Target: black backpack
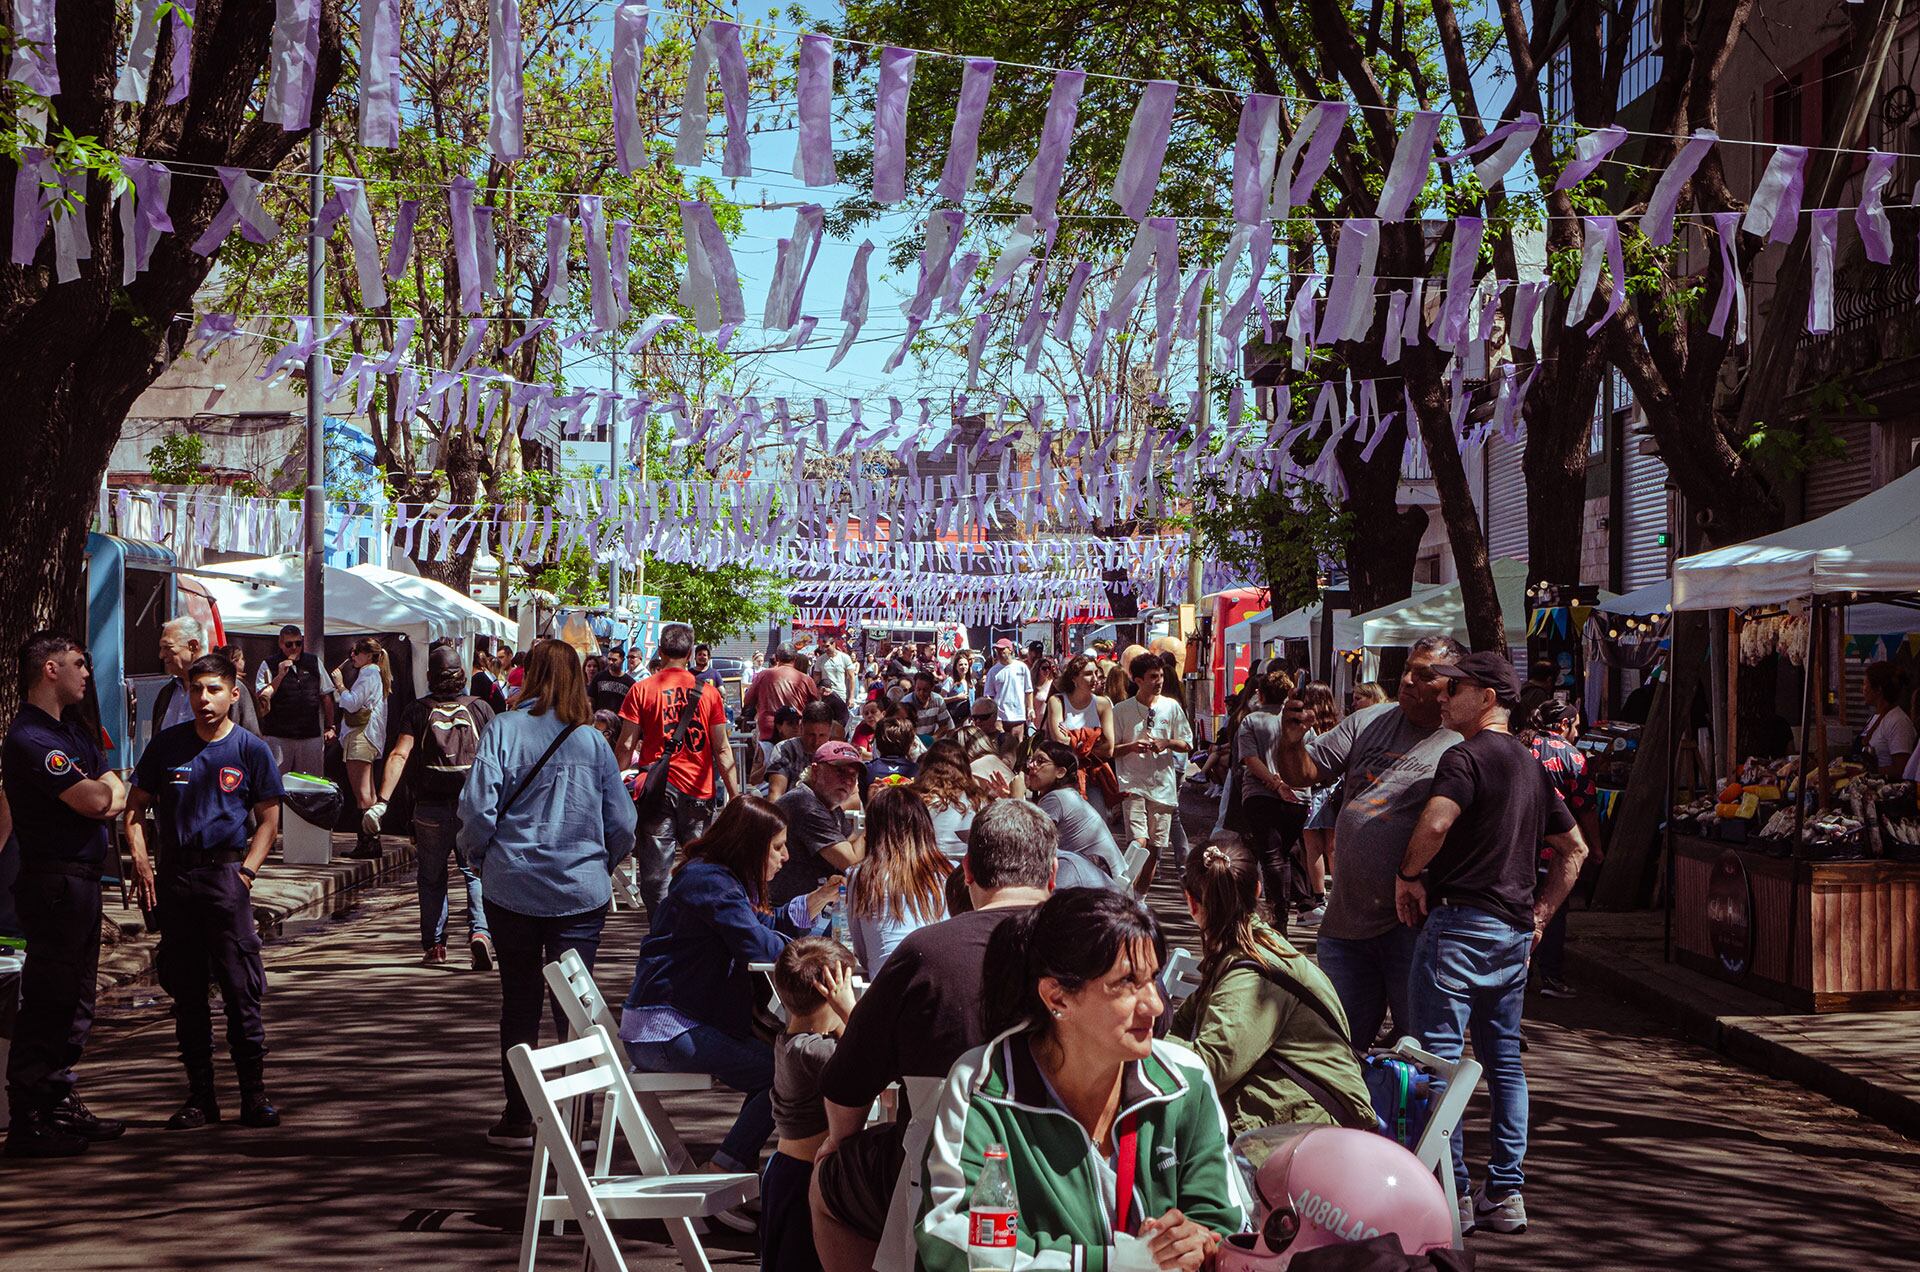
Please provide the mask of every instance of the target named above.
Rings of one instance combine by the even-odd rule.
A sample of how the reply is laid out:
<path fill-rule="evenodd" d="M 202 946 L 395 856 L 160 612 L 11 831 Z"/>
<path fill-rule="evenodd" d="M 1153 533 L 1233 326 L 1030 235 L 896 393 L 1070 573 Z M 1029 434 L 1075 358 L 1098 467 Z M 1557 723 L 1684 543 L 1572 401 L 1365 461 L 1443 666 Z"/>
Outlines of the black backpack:
<path fill-rule="evenodd" d="M 460 794 L 477 754 L 481 722 L 475 708 L 479 700 L 470 696 L 463 695 L 446 699 L 430 698 L 425 701 L 426 713 L 422 733 L 418 741 L 419 766 L 416 773 L 419 797 L 450 799 Z"/>

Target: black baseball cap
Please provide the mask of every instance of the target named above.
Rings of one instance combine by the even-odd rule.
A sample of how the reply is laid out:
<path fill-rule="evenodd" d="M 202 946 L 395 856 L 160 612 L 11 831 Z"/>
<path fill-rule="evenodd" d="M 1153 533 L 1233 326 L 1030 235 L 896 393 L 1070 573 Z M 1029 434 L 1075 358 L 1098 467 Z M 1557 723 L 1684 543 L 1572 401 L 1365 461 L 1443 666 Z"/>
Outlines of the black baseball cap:
<path fill-rule="evenodd" d="M 1495 691 L 1497 700 L 1503 705 L 1511 707 L 1519 705 L 1521 688 L 1516 670 L 1509 658 L 1490 651 L 1477 651 L 1458 659 L 1454 663 L 1437 665 L 1432 668 L 1432 674 L 1437 678 L 1464 680 Z"/>

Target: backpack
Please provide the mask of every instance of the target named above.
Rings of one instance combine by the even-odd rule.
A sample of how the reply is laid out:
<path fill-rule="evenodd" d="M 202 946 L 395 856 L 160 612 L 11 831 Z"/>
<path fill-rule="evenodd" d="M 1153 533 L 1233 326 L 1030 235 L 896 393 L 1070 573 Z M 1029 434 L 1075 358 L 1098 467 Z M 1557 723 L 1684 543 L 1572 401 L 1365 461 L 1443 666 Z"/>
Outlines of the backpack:
<path fill-rule="evenodd" d="M 417 773 L 420 797 L 450 798 L 459 796 L 476 757 L 481 724 L 473 708 L 478 699 L 463 695 L 452 699 L 427 699 L 425 726 L 419 741 L 420 764 Z"/>

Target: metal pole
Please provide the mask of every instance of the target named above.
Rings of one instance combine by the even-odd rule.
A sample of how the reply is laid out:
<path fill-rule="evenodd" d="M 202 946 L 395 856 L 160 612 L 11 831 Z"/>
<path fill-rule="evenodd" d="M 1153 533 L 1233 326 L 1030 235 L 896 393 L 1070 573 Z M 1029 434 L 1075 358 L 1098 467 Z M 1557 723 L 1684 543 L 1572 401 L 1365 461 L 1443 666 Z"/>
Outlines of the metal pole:
<path fill-rule="evenodd" d="M 307 433 L 307 480 L 304 493 L 304 623 L 307 646 L 325 668 L 324 540 L 326 527 L 324 406 L 320 386 L 323 349 L 318 343 L 306 361 Z M 319 225 L 324 196 L 324 136 L 318 123 L 310 131 L 309 222 L 307 248 L 308 312 L 313 336 L 318 337 L 324 323 L 324 240 Z"/>
<path fill-rule="evenodd" d="M 613 483 L 615 506 L 608 510 L 610 516 L 618 517 L 619 484 L 622 480 L 617 422 L 611 419 L 608 426 L 609 464 L 609 477 Z M 620 563 L 617 553 L 610 558 L 609 609 L 617 621 L 620 602 Z M 616 344 L 610 351 L 611 370 L 610 375 L 610 388 L 617 393 L 619 385 L 618 349 Z"/>
<path fill-rule="evenodd" d="M 635 419 L 635 426 L 639 433 L 635 446 L 636 459 L 635 464 L 639 479 L 644 483 L 647 477 L 649 430 L 647 420 L 643 417 Z M 646 557 L 643 549 L 637 556 L 634 568 L 633 594 L 637 597 L 646 595 L 645 586 Z M 641 352 L 637 369 L 639 382 L 645 382 L 647 377 L 647 353 Z"/>

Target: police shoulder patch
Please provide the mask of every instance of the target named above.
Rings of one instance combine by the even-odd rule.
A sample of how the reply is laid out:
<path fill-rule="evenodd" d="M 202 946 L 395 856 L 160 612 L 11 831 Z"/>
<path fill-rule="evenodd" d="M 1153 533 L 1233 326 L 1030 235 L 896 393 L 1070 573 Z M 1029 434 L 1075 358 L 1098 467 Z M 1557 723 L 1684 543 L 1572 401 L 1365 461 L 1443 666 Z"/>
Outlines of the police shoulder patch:
<path fill-rule="evenodd" d="M 64 751 L 58 749 L 48 750 L 44 758 L 44 765 L 48 773 L 55 776 L 64 776 L 73 768 L 72 761 Z"/>

